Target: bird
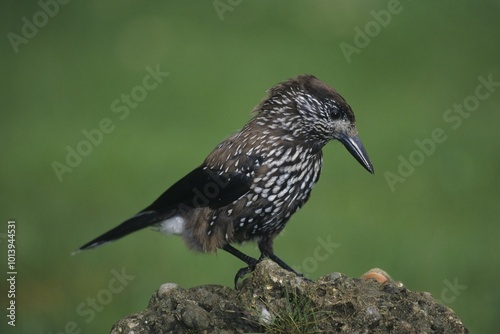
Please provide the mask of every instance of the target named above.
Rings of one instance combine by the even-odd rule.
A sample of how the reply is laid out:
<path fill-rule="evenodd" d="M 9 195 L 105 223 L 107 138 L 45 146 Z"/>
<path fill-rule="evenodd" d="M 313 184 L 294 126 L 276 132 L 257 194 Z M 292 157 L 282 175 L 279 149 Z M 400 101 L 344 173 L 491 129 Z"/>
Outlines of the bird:
<path fill-rule="evenodd" d="M 354 113 L 343 97 L 335 90 L 312 75 L 304 74 L 284 81 L 269 89 L 265 98 L 253 109 L 251 119 L 238 131 L 219 143 L 201 164 L 171 186 L 151 204 L 131 218 L 80 247 L 76 252 L 98 247 L 149 226 L 162 233 L 182 236 L 189 249 L 209 254 L 221 249 L 242 260 L 247 266 L 238 270 L 234 278 L 234 285 L 238 288 L 238 281 L 254 270 L 257 264 L 267 257 L 283 268 L 303 277 L 274 253 L 273 242 L 292 216 L 308 201 L 313 187 L 319 179 L 323 161 L 322 148 L 332 140 L 340 141 L 356 160 L 370 173 L 374 174 L 374 168 L 358 135 Z M 233 246 L 248 241 L 256 242 L 260 251 L 260 257 L 256 259 L 242 252 Z"/>

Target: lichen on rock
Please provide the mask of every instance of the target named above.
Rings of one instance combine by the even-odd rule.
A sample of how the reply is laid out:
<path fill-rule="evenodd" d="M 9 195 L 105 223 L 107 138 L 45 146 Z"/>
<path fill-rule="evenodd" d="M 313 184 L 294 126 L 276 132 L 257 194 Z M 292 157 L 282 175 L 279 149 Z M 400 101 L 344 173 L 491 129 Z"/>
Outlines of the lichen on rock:
<path fill-rule="evenodd" d="M 436 302 L 428 292 L 411 292 L 402 283 L 393 281 L 389 276 L 377 269 L 374 274 L 365 275 L 361 278 L 351 278 L 339 273 L 333 273 L 319 278 L 316 282 L 312 282 L 283 269 L 270 260 L 263 260 L 250 277 L 242 282 L 239 291 L 224 286 L 210 285 L 184 289 L 173 283 L 164 284 L 154 293 L 146 310 L 119 320 L 112 328 L 111 334 L 178 333 L 217 333 L 221 334 L 240 333 L 450 333 L 469 333 L 460 320 L 452 310 Z"/>

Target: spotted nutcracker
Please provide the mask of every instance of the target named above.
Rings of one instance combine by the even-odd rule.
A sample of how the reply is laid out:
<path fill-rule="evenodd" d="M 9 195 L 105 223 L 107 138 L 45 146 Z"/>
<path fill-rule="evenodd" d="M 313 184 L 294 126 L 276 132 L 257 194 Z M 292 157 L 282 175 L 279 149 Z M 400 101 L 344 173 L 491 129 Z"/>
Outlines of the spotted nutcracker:
<path fill-rule="evenodd" d="M 248 265 L 237 272 L 234 283 L 253 270 L 258 262 L 267 256 L 285 269 L 296 272 L 273 252 L 273 241 L 291 217 L 308 199 L 314 184 L 318 181 L 322 165 L 322 147 L 331 140 L 339 140 L 364 168 L 373 174 L 373 167 L 358 136 L 353 111 L 343 98 L 335 91 L 312 75 L 302 75 L 278 84 L 268 91 L 268 95 L 253 111 L 254 116 L 241 130 L 222 141 L 208 156 L 201 165 L 174 184 L 149 206 L 120 225 L 82 246 L 79 250 L 90 249 L 120 238 L 133 232 L 149 226 L 163 233 L 180 235 L 191 249 L 202 252 L 214 252 L 221 248 L 239 258 Z M 254 259 L 230 245 L 249 240 L 256 240 L 261 253 L 260 259 Z"/>

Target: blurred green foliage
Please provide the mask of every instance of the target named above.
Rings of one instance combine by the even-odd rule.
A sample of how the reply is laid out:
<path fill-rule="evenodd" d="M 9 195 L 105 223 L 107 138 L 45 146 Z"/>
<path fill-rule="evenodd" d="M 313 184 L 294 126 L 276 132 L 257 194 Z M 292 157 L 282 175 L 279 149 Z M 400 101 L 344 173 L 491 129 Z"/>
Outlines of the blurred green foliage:
<path fill-rule="evenodd" d="M 428 291 L 454 309 L 472 332 L 491 333 L 497 329 L 500 295 L 497 281 L 500 267 L 499 182 L 500 157 L 498 153 L 500 87 L 494 87 L 487 98 L 473 100 L 480 77 L 500 82 L 499 1 L 365 1 L 239 1 L 194 2 L 86 1 L 55 5 L 53 0 L 22 2 L 8 1 L 1 3 L 1 101 L 0 137 L 2 156 L 0 179 L 2 220 L 17 219 L 17 329 L 27 333 L 107 332 L 117 319 L 146 307 L 150 295 L 164 282 L 175 282 L 186 288 L 203 284 L 229 284 L 242 263 L 228 254 L 202 255 L 187 250 L 180 239 L 144 231 L 97 250 L 70 257 L 71 251 L 145 207 L 181 176 L 199 164 L 207 153 L 222 139 L 242 126 L 267 89 L 283 79 L 310 72 L 338 90 L 348 101 L 356 113 L 360 135 L 374 164 L 376 175 L 370 175 L 336 142 L 324 148 L 325 162 L 322 176 L 309 202 L 290 222 L 275 244 L 277 254 L 314 278 L 336 270 L 356 277 L 373 267 L 381 267 L 412 290 Z M 53 168 L 54 161 L 65 165 L 67 146 L 77 150 L 79 143 L 87 155 L 59 180 Z M 141 89 L 148 67 L 170 73 L 153 90 Z M 85 131 L 96 129 L 105 118 L 113 129 L 94 138 L 96 145 L 84 147 Z M 314 251 L 321 243 L 318 237 L 338 245 L 327 258 L 315 259 Z M 435 129 L 441 129 L 447 139 L 432 146 L 427 140 Z M 132 276 L 125 286 L 113 281 L 113 270 Z M 418 165 L 399 176 L 401 161 L 411 159 Z M 452 108 L 465 102 L 472 111 L 465 116 Z M 402 178 L 391 187 L 386 179 L 389 172 Z M 254 244 L 242 246 L 243 251 L 257 255 Z M 2 318 L 1 333 L 14 332 Z M 122 95 L 133 93 L 136 99 L 127 105 Z M 415 140 L 427 142 L 428 154 L 416 144 Z M 455 121 L 446 121 L 446 115 L 455 117 Z"/>

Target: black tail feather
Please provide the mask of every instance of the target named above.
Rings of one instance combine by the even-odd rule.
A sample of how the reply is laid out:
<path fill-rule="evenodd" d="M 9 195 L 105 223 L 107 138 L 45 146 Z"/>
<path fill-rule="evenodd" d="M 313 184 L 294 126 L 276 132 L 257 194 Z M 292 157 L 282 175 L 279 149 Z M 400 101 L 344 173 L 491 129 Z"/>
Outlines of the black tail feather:
<path fill-rule="evenodd" d="M 104 244 L 118 239 L 138 230 L 152 225 L 161 220 L 156 211 L 144 211 L 127 220 L 121 224 L 98 237 L 82 246 L 76 251 L 72 254 L 77 253 L 77 252 L 94 248 L 100 246 Z"/>

